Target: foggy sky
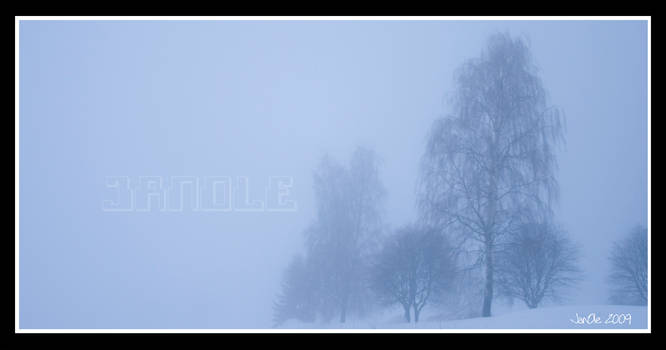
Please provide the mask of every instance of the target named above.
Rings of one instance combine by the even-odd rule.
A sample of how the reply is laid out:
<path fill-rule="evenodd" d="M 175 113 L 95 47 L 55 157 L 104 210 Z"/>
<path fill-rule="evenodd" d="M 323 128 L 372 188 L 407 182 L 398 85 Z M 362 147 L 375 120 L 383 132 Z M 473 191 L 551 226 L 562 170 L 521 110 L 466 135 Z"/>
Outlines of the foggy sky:
<path fill-rule="evenodd" d="M 611 243 L 637 224 L 647 225 L 647 22 L 632 21 L 33 21 L 21 21 L 20 28 L 20 328 L 263 328 L 271 326 L 272 303 L 289 258 L 304 247 L 302 232 L 315 216 L 312 174 L 321 156 L 327 153 L 345 163 L 357 144 L 374 149 L 382 158 L 381 178 L 387 190 L 386 223 L 393 229 L 416 219 L 414 187 L 430 124 L 450 110 L 445 98 L 453 92 L 453 73 L 465 60 L 479 55 L 489 35 L 500 30 L 527 37 L 551 102 L 566 113 L 566 146 L 558 153 L 560 193 L 557 218 L 583 248 L 582 266 L 586 277 L 568 303 L 581 304 L 606 304 L 607 257 Z M 294 181 L 290 198 L 299 204 L 296 212 L 179 212 L 103 212 L 101 202 L 111 197 L 104 180 L 106 176 L 248 176 L 251 197 L 260 199 L 270 176 L 291 176 Z"/>

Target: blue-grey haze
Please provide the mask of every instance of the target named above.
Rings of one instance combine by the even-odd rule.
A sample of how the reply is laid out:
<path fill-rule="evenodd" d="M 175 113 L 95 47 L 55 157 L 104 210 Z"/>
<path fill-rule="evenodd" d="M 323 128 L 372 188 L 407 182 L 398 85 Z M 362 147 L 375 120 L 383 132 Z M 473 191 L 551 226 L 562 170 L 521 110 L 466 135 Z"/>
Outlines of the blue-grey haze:
<path fill-rule="evenodd" d="M 604 304 L 608 297 L 606 281 L 610 245 L 637 224 L 647 225 L 647 93 L 647 23 L 643 21 L 20 21 L 20 328 L 263 328 L 271 326 L 271 306 L 290 256 L 303 249 L 303 230 L 315 215 L 312 173 L 324 153 L 345 161 L 358 144 L 374 149 L 383 158 L 381 177 L 387 189 L 386 221 L 392 229 L 416 219 L 415 183 L 429 125 L 449 110 L 445 98 L 452 93 L 453 73 L 466 59 L 479 55 L 489 35 L 500 30 L 527 37 L 552 103 L 561 107 L 567 116 L 566 145 L 558 154 L 561 193 L 556 215 L 583 249 L 584 279 L 568 302 L 574 304 Z M 259 198 L 271 175 L 293 176 L 292 198 L 299 203 L 296 212 L 103 212 L 101 203 L 110 196 L 104 177 L 116 175 L 199 175 L 248 176 L 252 197 Z"/>

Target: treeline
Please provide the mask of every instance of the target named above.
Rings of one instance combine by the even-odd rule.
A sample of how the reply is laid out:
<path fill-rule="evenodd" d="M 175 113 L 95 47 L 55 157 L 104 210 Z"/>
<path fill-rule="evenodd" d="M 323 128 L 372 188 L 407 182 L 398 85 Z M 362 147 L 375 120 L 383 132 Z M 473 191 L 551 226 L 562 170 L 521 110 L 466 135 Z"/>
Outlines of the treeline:
<path fill-rule="evenodd" d="M 305 321 L 313 321 L 317 316 L 327 322 L 337 315 L 340 322 L 345 322 L 349 313 L 364 314 L 372 305 L 373 296 L 369 288 L 369 278 L 372 267 L 371 261 L 381 239 L 382 227 L 381 212 L 385 191 L 379 179 L 377 155 L 369 150 L 360 148 L 355 151 L 348 166 L 341 165 L 329 157 L 323 157 L 314 176 L 314 183 L 317 207 L 317 215 L 313 223 L 306 231 L 306 252 L 304 257 L 298 256 L 294 258 L 288 267 L 283 285 L 283 290 L 275 305 L 275 319 L 276 325 L 289 318 L 295 318 Z"/>
<path fill-rule="evenodd" d="M 433 303 L 466 307 L 464 316 L 490 316 L 494 299 L 501 297 L 521 300 L 530 308 L 538 307 L 545 299 L 557 300 L 564 290 L 580 278 L 577 247 L 568 237 L 565 229 L 558 224 L 551 208 L 558 196 L 555 150 L 564 141 L 563 116 L 559 109 L 550 105 L 525 40 L 498 33 L 489 38 L 487 47 L 481 55 L 464 63 L 455 75 L 455 93 L 450 102 L 451 114 L 435 121 L 430 130 L 419 173 L 417 192 L 419 216 L 414 222 L 392 232 L 382 225 L 383 205 L 386 191 L 380 181 L 378 156 L 371 150 L 358 148 L 346 166 L 324 156 L 315 173 L 316 217 L 306 232 L 305 254 L 293 258 L 286 271 L 281 291 L 274 305 L 275 326 L 291 318 L 307 322 L 338 320 L 344 323 L 350 314 L 361 316 L 380 306 L 401 305 L 406 321 L 418 322 L 422 309 Z M 626 293 L 628 281 L 637 280 L 637 272 L 620 269 L 613 277 Z M 641 259 L 623 255 L 624 250 L 619 248 L 613 256 L 613 265 L 622 266 Z M 643 247 L 642 242 L 632 242 L 632 246 Z M 640 299 L 645 294 L 641 290 L 635 298 Z"/>

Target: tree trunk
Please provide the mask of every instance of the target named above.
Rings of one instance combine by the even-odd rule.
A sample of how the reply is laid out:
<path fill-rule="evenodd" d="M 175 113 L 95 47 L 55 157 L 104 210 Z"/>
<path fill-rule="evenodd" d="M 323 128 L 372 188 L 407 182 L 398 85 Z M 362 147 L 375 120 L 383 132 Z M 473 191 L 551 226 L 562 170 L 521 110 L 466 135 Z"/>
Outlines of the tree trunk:
<path fill-rule="evenodd" d="M 342 306 L 340 316 L 340 323 L 345 323 L 346 319 L 346 311 L 347 307 L 345 302 Z"/>
<path fill-rule="evenodd" d="M 492 247 L 490 243 L 486 243 L 486 271 L 484 295 L 482 314 L 482 317 L 491 317 L 491 307 L 493 296 L 493 256 Z"/>
<path fill-rule="evenodd" d="M 415 323 L 418 323 L 419 319 L 420 311 L 415 305 L 414 308 L 414 317 Z"/>
<path fill-rule="evenodd" d="M 340 320 L 339 318 L 340 323 L 345 323 L 346 321 L 346 316 L 348 305 L 348 299 L 349 297 L 347 292 L 347 288 L 344 288 L 344 293 L 340 302 Z"/>
<path fill-rule="evenodd" d="M 490 188 L 489 201 L 487 209 L 487 219 L 490 223 L 490 225 L 485 227 L 485 254 L 486 270 L 484 296 L 482 313 L 482 317 L 491 317 L 491 308 L 493 297 L 494 269 L 493 256 L 493 244 L 495 236 L 495 224 L 497 205 L 497 183 L 495 162 L 496 156 L 494 155 L 495 143 L 493 141 L 491 151 L 492 156 L 490 178 Z"/>
<path fill-rule="evenodd" d="M 411 321 L 410 308 L 409 306 L 405 306 L 403 304 L 404 311 L 404 315 L 405 319 L 409 324 Z"/>

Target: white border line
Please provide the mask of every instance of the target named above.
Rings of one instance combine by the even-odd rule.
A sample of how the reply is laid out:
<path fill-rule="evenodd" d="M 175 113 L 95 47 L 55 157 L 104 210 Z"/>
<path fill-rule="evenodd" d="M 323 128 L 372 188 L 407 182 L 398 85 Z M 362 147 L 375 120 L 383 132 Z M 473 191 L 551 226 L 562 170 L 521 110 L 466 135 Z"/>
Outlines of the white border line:
<path fill-rule="evenodd" d="M 650 16 L 535 16 L 419 16 L 114 16 L 15 16 L 19 20 L 65 20 L 67 21 L 78 20 L 84 21 L 89 20 L 163 20 L 208 21 L 212 20 L 217 21 L 221 20 L 230 21 L 316 21 L 320 20 L 329 21 L 384 21 L 388 20 L 411 21 L 434 21 L 451 20 L 474 21 L 519 21 L 550 20 L 554 21 L 571 20 L 579 21 L 582 20 L 600 20 L 604 21 L 623 20 L 650 20 Z"/>
<path fill-rule="evenodd" d="M 651 22 L 651 16 L 503 16 L 352 16 L 149 16 L 15 16 L 15 185 L 15 333 L 22 333 L 225 333 L 651 333 L 651 165 Z M 106 21 L 111 20 L 138 21 L 155 20 L 160 21 L 164 20 L 171 21 L 177 20 L 198 21 L 363 21 L 405 20 L 416 21 L 586 21 L 592 20 L 599 21 L 628 20 L 647 21 L 647 74 L 648 148 L 647 152 L 648 190 L 648 282 L 647 329 L 19 329 L 19 315 L 19 193 L 19 21 L 34 21 L 35 20 L 83 21 L 97 20 Z"/>
<path fill-rule="evenodd" d="M 18 18 L 15 22 L 15 127 L 14 131 L 15 143 L 15 210 L 15 266 L 15 331 L 19 332 L 19 295 L 20 297 L 19 288 L 19 219 L 19 178 L 20 180 L 19 171 L 19 21 Z"/>

